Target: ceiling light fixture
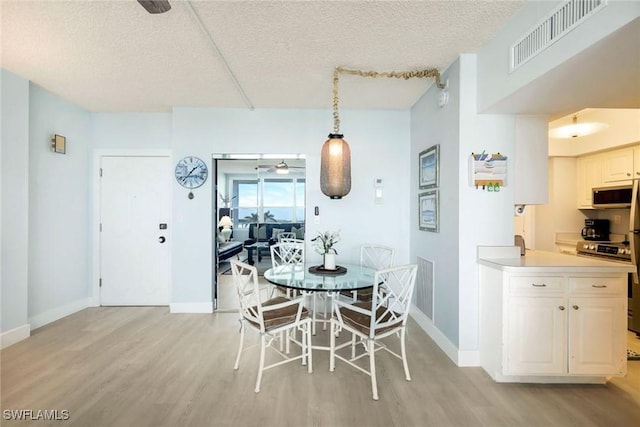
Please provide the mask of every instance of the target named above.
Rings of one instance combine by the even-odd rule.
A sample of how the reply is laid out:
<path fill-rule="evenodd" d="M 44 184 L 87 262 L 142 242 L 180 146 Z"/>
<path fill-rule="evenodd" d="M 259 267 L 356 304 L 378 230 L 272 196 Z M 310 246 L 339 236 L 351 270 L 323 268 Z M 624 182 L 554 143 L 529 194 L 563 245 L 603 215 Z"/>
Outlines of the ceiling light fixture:
<path fill-rule="evenodd" d="M 578 123 L 578 119 L 577 114 L 574 114 L 572 120 L 572 124 L 554 128 L 549 131 L 549 137 L 563 139 L 580 137 L 593 134 L 609 128 L 609 124 L 598 122 L 590 122 Z"/>
<path fill-rule="evenodd" d="M 287 164 L 283 160 L 282 162 L 277 164 L 274 166 L 277 174 L 289 174 L 289 168 Z"/>
<path fill-rule="evenodd" d="M 402 78 L 406 80 L 410 78 L 423 78 L 434 77 L 438 88 L 444 91 L 447 85 L 440 82 L 440 72 L 434 68 L 402 72 L 383 72 L 355 70 L 336 67 L 333 76 L 333 115 L 334 123 L 333 132 L 329 134 L 321 150 L 321 175 L 320 180 L 321 192 L 332 199 L 340 199 L 348 194 L 351 188 L 351 155 L 349 146 L 340 132 L 340 122 L 338 110 L 338 90 L 339 74 L 346 74 L 377 78 L 377 77 Z"/>

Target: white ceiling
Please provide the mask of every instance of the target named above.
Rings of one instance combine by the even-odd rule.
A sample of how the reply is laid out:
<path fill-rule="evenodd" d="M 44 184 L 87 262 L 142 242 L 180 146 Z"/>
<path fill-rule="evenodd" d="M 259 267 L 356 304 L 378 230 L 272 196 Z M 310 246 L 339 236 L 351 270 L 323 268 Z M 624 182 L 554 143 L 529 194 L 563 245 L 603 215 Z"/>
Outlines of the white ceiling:
<path fill-rule="evenodd" d="M 0 5 L 2 30 L 1 66 L 90 111 L 170 111 L 172 106 L 244 108 L 248 106 L 224 67 L 224 63 L 201 30 L 192 10 L 200 17 L 254 108 L 331 108 L 332 73 L 335 66 L 381 71 L 402 71 L 431 67 L 444 70 L 462 53 L 474 53 L 524 5 L 524 0 L 388 1 L 170 1 L 173 9 L 165 14 L 150 15 L 135 0 L 107 1 L 23 1 L 1 0 Z M 428 80 L 373 79 L 343 75 L 340 79 L 340 108 L 410 108 L 434 81 Z"/>

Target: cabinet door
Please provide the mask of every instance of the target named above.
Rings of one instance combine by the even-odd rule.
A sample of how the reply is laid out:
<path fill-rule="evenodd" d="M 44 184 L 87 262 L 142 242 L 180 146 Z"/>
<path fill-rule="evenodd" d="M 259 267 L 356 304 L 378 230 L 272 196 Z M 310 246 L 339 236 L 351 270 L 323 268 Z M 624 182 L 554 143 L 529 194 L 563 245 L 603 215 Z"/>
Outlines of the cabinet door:
<path fill-rule="evenodd" d="M 623 183 L 632 179 L 633 177 L 634 154 L 632 149 L 627 149 L 623 150 L 617 150 L 603 154 L 603 180 L 605 183 L 612 182 L 618 182 Z"/>
<path fill-rule="evenodd" d="M 634 173 L 633 177 L 636 178 L 640 178 L 640 148 L 634 148 L 633 152 L 634 152 L 633 164 L 634 166 Z"/>
<path fill-rule="evenodd" d="M 566 314 L 565 299 L 561 297 L 509 297 L 508 316 L 506 327 L 506 348 L 505 375 L 546 374 L 559 374 L 566 373 Z"/>
<path fill-rule="evenodd" d="M 585 297 L 571 297 L 567 309 L 569 316 L 569 373 L 576 374 L 610 375 L 626 373 L 626 323 L 627 319 L 626 306 L 626 299 L 618 297 L 603 298 Z"/>
<path fill-rule="evenodd" d="M 597 156 L 578 157 L 577 164 L 577 195 L 578 199 L 577 202 L 578 208 L 588 208 L 592 207 L 592 188 L 602 186 L 602 157 Z"/>

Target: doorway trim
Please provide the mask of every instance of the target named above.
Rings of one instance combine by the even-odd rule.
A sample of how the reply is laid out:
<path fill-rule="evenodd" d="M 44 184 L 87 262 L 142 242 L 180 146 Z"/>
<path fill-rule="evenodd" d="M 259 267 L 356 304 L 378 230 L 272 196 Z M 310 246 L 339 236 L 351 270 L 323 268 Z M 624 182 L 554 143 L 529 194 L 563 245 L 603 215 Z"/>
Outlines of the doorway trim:
<path fill-rule="evenodd" d="M 173 161 L 172 150 L 166 149 L 94 149 L 91 170 L 92 181 L 91 185 L 92 201 L 91 225 L 92 251 L 91 284 L 91 294 L 90 298 L 92 307 L 99 307 L 101 303 L 100 298 L 100 278 L 101 268 L 100 261 L 101 257 L 100 246 L 100 236 L 101 190 L 100 175 L 101 161 L 102 157 L 109 157 L 113 156 L 124 157 L 168 157 L 172 165 Z M 171 274 L 170 275 L 169 304 L 171 304 L 172 291 Z"/>

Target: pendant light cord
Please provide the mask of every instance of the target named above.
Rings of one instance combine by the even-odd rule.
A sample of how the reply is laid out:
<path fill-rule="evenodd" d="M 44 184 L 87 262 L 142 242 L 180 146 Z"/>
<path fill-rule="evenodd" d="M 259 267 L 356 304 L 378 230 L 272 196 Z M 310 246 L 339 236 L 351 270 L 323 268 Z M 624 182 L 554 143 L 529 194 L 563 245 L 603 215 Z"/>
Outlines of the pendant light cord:
<path fill-rule="evenodd" d="M 334 125 L 333 134 L 339 134 L 340 122 L 338 110 L 339 97 L 338 92 L 339 74 L 345 74 L 376 78 L 382 77 L 391 78 L 401 78 L 407 80 L 411 78 L 435 78 L 436 86 L 443 91 L 446 87 L 446 83 L 441 83 L 440 74 L 438 70 L 434 68 L 429 68 L 421 70 L 405 71 L 399 72 L 395 71 L 383 72 L 348 69 L 340 67 L 335 67 L 333 75 L 333 113 Z"/>

